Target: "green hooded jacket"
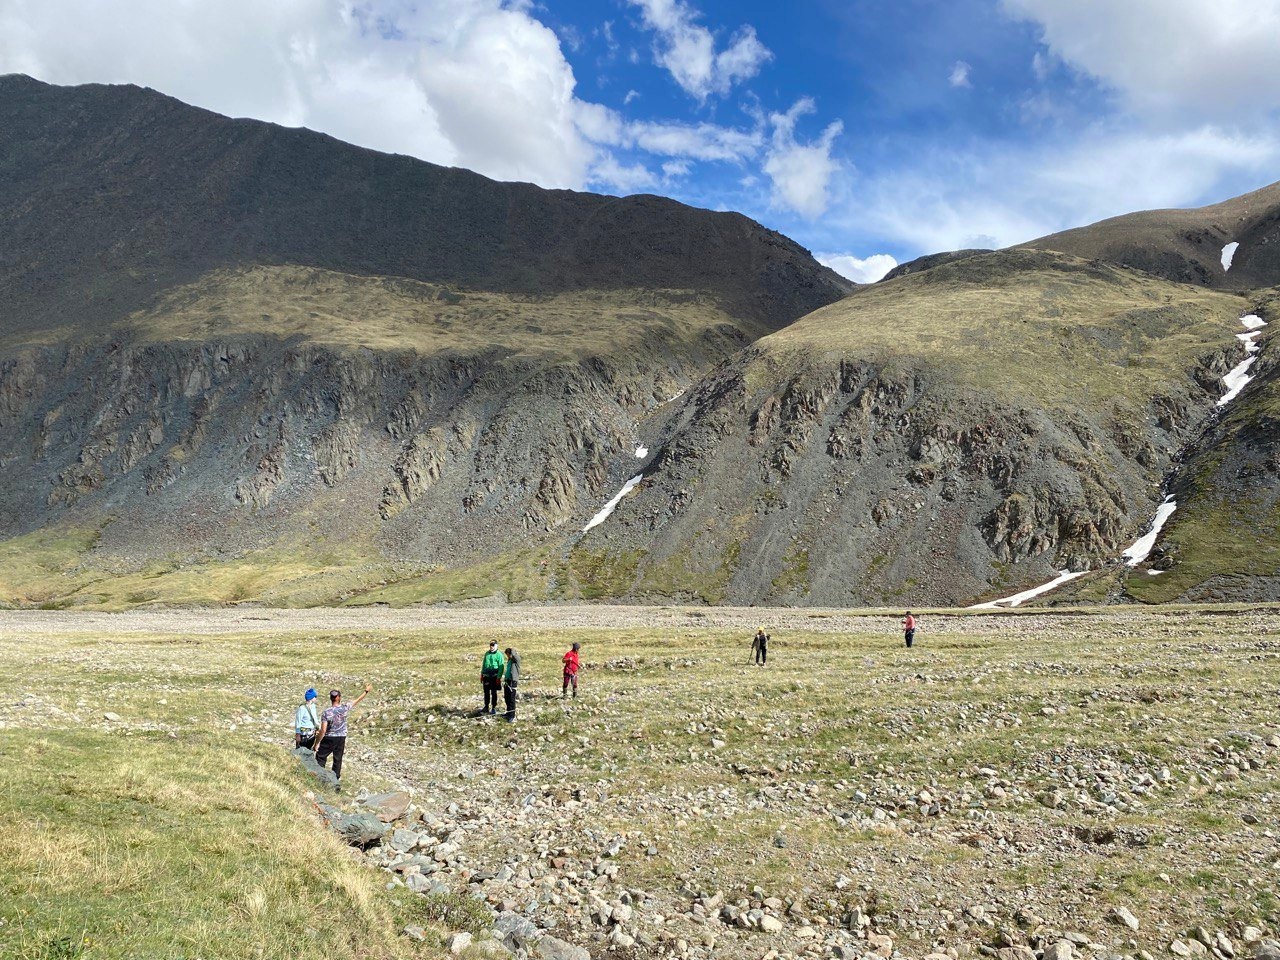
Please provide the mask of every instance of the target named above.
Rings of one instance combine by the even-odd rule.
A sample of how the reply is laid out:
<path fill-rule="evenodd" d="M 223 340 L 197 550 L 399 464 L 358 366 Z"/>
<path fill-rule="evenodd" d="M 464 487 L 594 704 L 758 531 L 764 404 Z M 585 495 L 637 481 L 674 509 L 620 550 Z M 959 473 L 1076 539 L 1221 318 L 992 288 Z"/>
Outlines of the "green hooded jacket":
<path fill-rule="evenodd" d="M 499 651 L 494 651 L 485 653 L 482 664 L 482 674 L 502 674 L 505 667 L 505 659 L 503 654 Z"/>

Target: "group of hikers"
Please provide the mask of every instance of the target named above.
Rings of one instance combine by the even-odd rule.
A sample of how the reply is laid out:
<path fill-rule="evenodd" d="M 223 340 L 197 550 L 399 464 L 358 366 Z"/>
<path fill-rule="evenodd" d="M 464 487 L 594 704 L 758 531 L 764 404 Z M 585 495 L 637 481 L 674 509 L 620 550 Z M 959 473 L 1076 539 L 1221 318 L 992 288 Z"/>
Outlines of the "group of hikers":
<path fill-rule="evenodd" d="M 324 769 L 332 756 L 337 788 L 341 792 L 341 776 L 346 743 L 348 714 L 371 692 L 371 685 L 365 684 L 363 692 L 351 703 L 344 703 L 339 689 L 329 690 L 330 706 L 318 713 L 316 708 L 317 692 L 313 688 L 305 691 L 303 703 L 297 708 L 294 725 L 295 748 L 312 751 L 317 764 Z M 497 640 L 489 640 L 487 651 L 482 658 L 480 675 L 484 705 L 476 716 L 497 716 L 499 690 L 503 694 L 506 721 L 515 722 L 522 658 L 512 646 L 499 652 Z M 562 698 L 577 697 L 581 645 L 575 641 L 563 656 Z M 754 665 L 767 665 L 770 637 L 762 625 L 752 640 L 751 648 Z M 906 648 L 912 648 L 916 631 L 916 620 L 908 610 L 901 621 Z"/>

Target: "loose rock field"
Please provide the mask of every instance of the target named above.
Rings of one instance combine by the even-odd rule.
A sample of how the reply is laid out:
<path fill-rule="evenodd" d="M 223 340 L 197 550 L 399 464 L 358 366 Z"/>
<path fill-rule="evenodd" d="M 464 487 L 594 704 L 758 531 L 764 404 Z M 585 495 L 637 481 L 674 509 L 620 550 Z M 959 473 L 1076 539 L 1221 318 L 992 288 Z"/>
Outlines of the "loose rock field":
<path fill-rule="evenodd" d="M 903 649 L 894 618 L 815 611 L 500 608 L 496 610 L 155 612 L 118 615 L 0 613 L 0 733 L 58 737 L 60 731 L 109 731 L 124 763 L 136 741 L 194 750 L 212 730 L 223 742 L 279 745 L 279 765 L 302 769 L 287 747 L 292 710 L 305 687 L 375 688 L 353 717 L 343 794 L 307 773 L 297 791 L 312 794 L 315 829 L 341 828 L 387 895 L 416 905 L 399 937 L 406 954 L 561 958 L 994 957 L 1003 960 L 1270 956 L 1279 920 L 1280 618 L 1271 612 L 1198 610 L 923 617 L 915 649 Z M 489 637 L 521 651 L 525 676 L 517 723 L 479 717 L 478 660 Z M 560 699 L 560 655 L 574 639 L 584 644 L 580 697 Z M 761 622 L 774 634 L 767 667 L 748 664 L 750 635 Z"/>

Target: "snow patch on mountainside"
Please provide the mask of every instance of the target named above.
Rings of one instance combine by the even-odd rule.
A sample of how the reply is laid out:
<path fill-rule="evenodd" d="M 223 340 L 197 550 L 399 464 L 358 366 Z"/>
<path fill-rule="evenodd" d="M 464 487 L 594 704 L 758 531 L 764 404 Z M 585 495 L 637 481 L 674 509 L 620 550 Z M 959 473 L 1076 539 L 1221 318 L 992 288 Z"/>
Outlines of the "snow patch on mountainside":
<path fill-rule="evenodd" d="M 643 473 L 633 477 L 625 483 L 619 492 L 600 509 L 591 519 L 583 529 L 584 533 L 604 522 L 614 511 L 623 498 L 633 490 L 643 480 Z"/>
<path fill-rule="evenodd" d="M 1148 532 L 1122 553 L 1127 566 L 1134 567 L 1146 560 L 1154 546 L 1159 533 L 1169 518 L 1177 508 L 1176 500 L 1171 496 L 1167 496 L 1157 509 L 1156 513 Z"/>
<path fill-rule="evenodd" d="M 1015 607 L 1028 600 L 1041 595 L 1083 575 L 1089 571 L 1075 571 L 1063 570 L 1054 580 L 1008 597 L 971 606 L 967 609 L 994 609 L 1002 607 Z"/>
<path fill-rule="evenodd" d="M 1260 329 L 1267 324 L 1255 315 L 1250 314 L 1240 318 L 1248 332 L 1236 335 L 1246 346 L 1246 358 L 1223 377 L 1223 382 L 1227 389 L 1223 397 L 1218 400 L 1216 406 L 1220 408 L 1224 407 L 1240 393 L 1253 378 L 1248 372 L 1257 358 L 1256 355 L 1260 348 L 1255 341 L 1260 335 Z"/>
<path fill-rule="evenodd" d="M 1222 248 L 1221 255 L 1221 261 L 1224 272 L 1229 271 L 1233 260 L 1234 255 L 1239 246 L 1239 242 L 1232 242 L 1227 244 Z"/>

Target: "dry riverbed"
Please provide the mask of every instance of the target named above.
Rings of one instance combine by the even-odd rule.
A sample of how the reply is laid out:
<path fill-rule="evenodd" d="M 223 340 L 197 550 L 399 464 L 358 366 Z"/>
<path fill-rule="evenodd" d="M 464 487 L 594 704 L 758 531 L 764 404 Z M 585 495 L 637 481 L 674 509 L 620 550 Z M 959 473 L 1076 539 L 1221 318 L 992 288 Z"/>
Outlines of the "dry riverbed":
<path fill-rule="evenodd" d="M 174 752 L 173 789 L 194 792 L 184 758 L 207 749 L 246 749 L 321 804 L 305 815 L 321 834 L 320 808 L 362 812 L 361 792 L 406 791 L 413 802 L 383 839 L 352 862 L 395 907 L 370 917 L 395 927 L 375 956 L 432 956 L 453 946 L 467 955 L 718 958 L 996 956 L 1001 960 L 1265 955 L 1279 920 L 1280 617 L 1266 611 L 1144 610 L 923 618 L 915 649 L 903 649 L 895 617 L 800 610 L 509 607 L 492 609 L 147 611 L 122 614 L 0 613 L 0 752 L 8 756 L 3 816 L 57 829 L 60 804 L 37 802 L 12 783 L 15 759 L 74 796 L 81 762 Z M 347 789 L 341 797 L 304 775 L 284 747 L 294 704 L 305 687 L 355 689 L 367 679 L 376 688 L 353 722 Z M 0 914 L 0 943 L 53 943 L 62 935 L 50 918 L 77 915 L 70 901 L 87 896 L 70 874 L 60 894 L 10 873 Z M 478 657 L 490 637 L 521 650 L 525 675 L 518 723 L 479 718 Z M 302 916 L 269 928 L 270 898 L 251 910 L 226 908 L 222 924 L 257 923 L 270 935 L 245 938 L 244 956 L 294 956 L 319 934 Z M 583 643 L 582 695 L 560 701 L 560 655 L 572 640 Z M 66 956 L 125 957 L 126 933 L 110 928 Z M 749 665 L 749 638 L 761 622 L 774 634 L 767 668 Z M 131 815 L 165 810 L 165 800 L 139 790 Z M 120 825 L 114 814 L 97 827 L 107 849 Z M 0 854 L 22 840 L 0 830 Z M 197 947 L 155 955 L 199 957 Z"/>

